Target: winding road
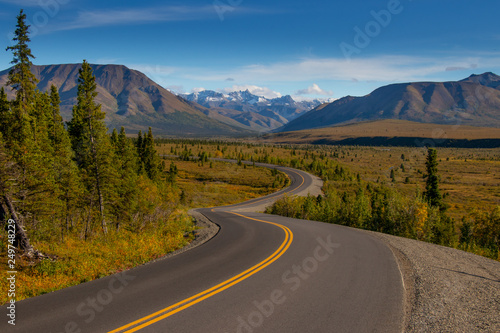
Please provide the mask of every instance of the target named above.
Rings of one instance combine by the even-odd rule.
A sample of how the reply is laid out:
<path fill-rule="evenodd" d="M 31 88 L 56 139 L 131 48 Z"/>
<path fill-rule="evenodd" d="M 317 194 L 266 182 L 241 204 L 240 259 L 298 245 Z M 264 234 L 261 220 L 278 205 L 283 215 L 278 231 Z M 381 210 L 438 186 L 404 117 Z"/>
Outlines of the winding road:
<path fill-rule="evenodd" d="M 288 174 L 292 181 L 291 186 L 277 193 L 240 204 L 197 211 L 221 227 L 218 234 L 207 242 L 188 251 L 101 279 L 23 301 L 17 303 L 16 327 L 8 325 L 5 315 L 0 324 L 0 332 L 72 333 L 85 332 L 183 332 L 190 333 L 313 332 L 401 332 L 403 324 L 403 284 L 400 271 L 391 250 L 382 242 L 366 233 L 342 226 L 262 214 L 253 212 L 284 194 L 306 193 L 313 184 L 313 177 L 307 173 L 293 169 L 276 167 Z"/>

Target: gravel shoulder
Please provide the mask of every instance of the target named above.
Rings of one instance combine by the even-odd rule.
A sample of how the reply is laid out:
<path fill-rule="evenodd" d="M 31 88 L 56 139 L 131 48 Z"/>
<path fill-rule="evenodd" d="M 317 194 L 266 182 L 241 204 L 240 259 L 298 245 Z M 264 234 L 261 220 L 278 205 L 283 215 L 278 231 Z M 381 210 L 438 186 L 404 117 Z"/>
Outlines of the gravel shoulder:
<path fill-rule="evenodd" d="M 405 288 L 405 332 L 500 332 L 500 262 L 462 251 L 424 242 L 373 232 L 365 231 L 387 244 L 393 252 L 401 270 Z"/>

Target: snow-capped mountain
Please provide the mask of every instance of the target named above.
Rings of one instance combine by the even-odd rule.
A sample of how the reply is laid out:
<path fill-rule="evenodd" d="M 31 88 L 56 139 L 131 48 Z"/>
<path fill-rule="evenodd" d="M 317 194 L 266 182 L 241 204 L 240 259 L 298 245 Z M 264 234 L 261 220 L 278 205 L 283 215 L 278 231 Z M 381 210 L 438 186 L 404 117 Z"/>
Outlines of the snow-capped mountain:
<path fill-rule="evenodd" d="M 281 126 L 322 104 L 327 101 L 316 100 L 310 101 L 295 101 L 292 97 L 288 95 L 277 98 L 270 99 L 252 94 L 249 90 L 243 91 L 235 91 L 226 94 L 209 90 L 180 95 L 183 98 L 191 102 L 194 102 L 219 113 L 234 120 L 245 119 L 243 125 L 248 126 L 248 118 L 259 119 L 259 130 L 271 130 Z M 239 112 L 227 112 L 220 109 L 241 111 Z M 263 117 L 273 120 L 262 122 Z"/>

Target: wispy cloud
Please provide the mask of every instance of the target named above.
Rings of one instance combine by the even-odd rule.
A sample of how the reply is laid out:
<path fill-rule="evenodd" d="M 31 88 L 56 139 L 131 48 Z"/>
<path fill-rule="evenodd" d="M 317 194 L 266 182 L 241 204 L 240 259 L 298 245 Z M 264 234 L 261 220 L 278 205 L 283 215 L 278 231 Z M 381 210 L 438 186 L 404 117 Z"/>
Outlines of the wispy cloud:
<path fill-rule="evenodd" d="M 50 28 L 51 32 L 56 31 L 81 29 L 108 26 L 114 26 L 138 24 L 143 24 L 174 21 L 182 21 L 195 20 L 207 18 L 217 18 L 212 6 L 191 7 L 189 6 L 161 6 L 163 7 L 141 8 L 115 9 L 88 11 L 84 11 L 78 12 L 77 16 L 62 24 L 55 25 Z"/>
<path fill-rule="evenodd" d="M 290 81 L 294 82 L 305 81 L 334 80 L 343 81 L 362 81 L 395 82 L 425 80 L 442 75 L 452 68 L 466 68 L 470 69 L 496 67 L 500 61 L 500 57 L 467 57 L 461 58 L 455 57 L 425 58 L 421 57 L 384 55 L 377 57 L 347 60 L 340 58 L 304 59 L 293 62 L 251 65 L 219 71 L 208 69 L 183 69 L 184 77 L 190 79 L 202 81 L 224 81 L 228 76 L 240 82 L 279 82 Z"/>

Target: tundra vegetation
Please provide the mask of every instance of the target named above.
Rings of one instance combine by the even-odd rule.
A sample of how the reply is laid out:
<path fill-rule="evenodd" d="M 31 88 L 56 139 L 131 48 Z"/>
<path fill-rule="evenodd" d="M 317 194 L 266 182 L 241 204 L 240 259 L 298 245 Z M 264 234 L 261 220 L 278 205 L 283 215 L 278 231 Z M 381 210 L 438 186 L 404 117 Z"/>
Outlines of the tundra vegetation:
<path fill-rule="evenodd" d="M 322 221 L 386 233 L 425 241 L 456 248 L 499 260 L 500 228 L 500 149 L 419 148 L 405 147 L 377 147 L 269 144 L 254 140 L 246 142 L 182 140 L 162 140 L 159 149 L 162 154 L 180 154 L 182 150 L 189 149 L 191 155 L 203 154 L 212 157 L 233 159 L 241 161 L 270 163 L 297 168 L 313 173 L 324 180 L 323 195 L 316 197 L 285 197 L 269 208 L 267 212 L 296 218 Z"/>

